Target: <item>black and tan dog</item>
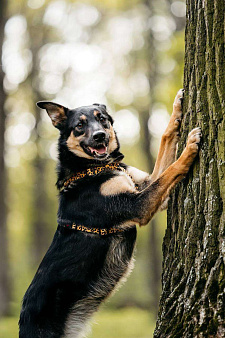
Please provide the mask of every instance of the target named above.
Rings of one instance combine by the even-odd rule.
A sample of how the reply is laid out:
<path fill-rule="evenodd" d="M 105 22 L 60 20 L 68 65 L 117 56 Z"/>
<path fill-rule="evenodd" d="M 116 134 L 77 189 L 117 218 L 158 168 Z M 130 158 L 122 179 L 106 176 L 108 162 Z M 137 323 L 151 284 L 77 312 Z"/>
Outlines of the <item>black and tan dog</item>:
<path fill-rule="evenodd" d="M 58 179 L 57 184 L 59 191 L 58 227 L 52 243 L 24 297 L 20 320 L 20 338 L 36 338 L 83 337 L 86 324 L 92 315 L 121 281 L 131 270 L 132 256 L 136 238 L 136 225 L 146 225 L 156 212 L 165 202 L 172 187 L 186 175 L 197 153 L 202 131 L 198 128 L 193 129 L 189 134 L 186 147 L 178 160 L 174 162 L 176 146 L 179 136 L 179 132 L 182 115 L 181 104 L 183 93 L 181 89 L 177 95 L 174 102 L 172 115 L 168 127 L 163 135 L 157 160 L 152 175 L 146 173 L 122 163 L 123 156 L 119 150 L 119 143 L 113 127 L 113 122 L 104 105 L 96 104 L 71 110 L 51 102 L 37 102 L 38 107 L 45 109 L 50 117 L 54 126 L 60 130 L 60 135 L 58 147 L 59 153 Z"/>

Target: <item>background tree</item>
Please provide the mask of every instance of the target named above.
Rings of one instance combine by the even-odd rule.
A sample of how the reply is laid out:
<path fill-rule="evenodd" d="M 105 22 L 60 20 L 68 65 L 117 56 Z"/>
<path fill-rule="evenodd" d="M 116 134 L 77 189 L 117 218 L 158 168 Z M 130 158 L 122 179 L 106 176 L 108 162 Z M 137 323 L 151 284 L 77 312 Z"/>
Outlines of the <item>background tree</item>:
<path fill-rule="evenodd" d="M 187 178 L 176 188 L 173 194 L 168 211 L 168 225 L 163 246 L 163 274 L 162 285 L 163 289 L 161 298 L 157 324 L 154 337 L 225 337 L 225 295 L 224 291 L 225 283 L 225 227 L 225 216 L 224 212 L 225 194 L 225 72 L 224 68 L 225 60 L 224 20 L 225 14 L 224 0 L 207 1 L 197 0 L 187 0 L 186 44 L 184 78 L 185 97 L 184 102 L 184 117 L 178 151 L 178 157 L 184 147 L 188 132 L 194 127 L 199 125 L 202 129 L 203 139 L 199 155 Z"/>
<path fill-rule="evenodd" d="M 4 159 L 4 155 L 5 145 L 4 141 L 5 121 L 5 112 L 4 108 L 5 100 L 5 93 L 3 87 L 4 72 L 1 65 L 0 70 L 0 188 L 1 192 L 0 197 L 0 255 L 2 262 L 0 266 L 0 317 L 7 314 L 9 311 L 9 271 L 7 245 L 7 240 L 6 217 L 6 206 L 5 202 L 6 196 L 6 173 Z M 3 44 L 4 34 L 4 27 L 6 19 L 6 1 L 4 0 L 0 4 L 0 46 L 4 45 Z M 2 47 L 0 47 L 0 61 L 2 58 Z"/>
<path fill-rule="evenodd" d="M 33 132 L 36 134 L 37 154 L 33 162 L 34 170 L 34 181 L 32 194 L 33 198 L 33 206 L 32 229 L 33 233 L 31 253 L 33 257 L 33 263 L 38 264 L 43 257 L 49 245 L 49 239 L 52 235 L 49 226 L 49 218 L 48 212 L 50 201 L 47 193 L 46 192 L 46 167 L 47 161 L 41 148 L 42 137 L 40 135 L 40 126 L 42 122 L 41 118 L 40 111 L 37 111 L 35 103 L 45 99 L 42 94 L 39 88 L 38 82 L 39 68 L 40 70 L 38 52 L 48 39 L 45 25 L 43 23 L 43 10 L 40 10 L 35 21 L 31 14 L 26 17 L 30 19 L 28 23 L 29 31 L 29 36 L 30 50 L 32 54 L 32 68 L 26 81 L 28 82 L 33 89 L 31 94 L 33 98 L 33 111 L 38 113 L 35 114 L 36 124 Z"/>

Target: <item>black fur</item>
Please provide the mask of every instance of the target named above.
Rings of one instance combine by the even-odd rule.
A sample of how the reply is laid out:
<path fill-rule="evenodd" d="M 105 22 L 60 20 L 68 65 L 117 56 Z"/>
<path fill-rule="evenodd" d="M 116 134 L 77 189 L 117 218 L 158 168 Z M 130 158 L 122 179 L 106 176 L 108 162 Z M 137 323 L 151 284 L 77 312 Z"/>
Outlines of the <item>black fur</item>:
<path fill-rule="evenodd" d="M 58 226 L 52 243 L 39 267 L 35 276 L 24 297 L 19 324 L 20 324 L 20 338 L 44 338 L 77 337 L 77 335 L 67 335 L 65 326 L 74 306 L 80 302 L 84 305 L 81 322 L 89 317 L 114 288 L 126 271 L 133 252 L 136 238 L 136 227 L 132 227 L 124 232 L 104 237 L 97 235 L 78 232 Z M 105 228 L 116 227 L 126 221 L 137 217 L 141 206 L 135 196 L 129 193 L 123 193 L 112 196 L 103 196 L 100 192 L 101 185 L 114 176 L 115 172 L 106 172 L 93 177 L 86 177 L 76 182 L 73 188 L 59 194 L 58 224 L 74 223 L 92 227 Z M 77 172 L 96 165 L 101 165 L 116 161 L 120 161 L 123 157 L 119 150 L 119 143 L 116 137 L 117 148 L 104 159 L 98 158 L 89 159 L 78 157 L 68 149 L 66 142 L 72 131 L 76 137 L 83 133 L 76 128 L 80 115 L 85 115 L 89 122 L 85 129 L 89 128 L 85 141 L 93 145 L 92 137 L 94 130 L 108 130 L 113 121 L 103 105 L 94 104 L 94 105 L 73 110 L 64 109 L 66 118 L 55 126 L 60 129 L 60 134 L 58 147 L 59 153 L 58 176 L 57 187 L 61 187 L 64 180 L 71 175 Z M 94 118 L 93 113 L 96 109 L 105 117 L 104 124 Z M 44 102 L 37 104 L 42 108 L 49 107 Z M 86 298 L 89 303 L 85 305 Z M 107 261 L 112 258 L 112 263 Z M 97 287 L 100 291 L 96 291 Z"/>

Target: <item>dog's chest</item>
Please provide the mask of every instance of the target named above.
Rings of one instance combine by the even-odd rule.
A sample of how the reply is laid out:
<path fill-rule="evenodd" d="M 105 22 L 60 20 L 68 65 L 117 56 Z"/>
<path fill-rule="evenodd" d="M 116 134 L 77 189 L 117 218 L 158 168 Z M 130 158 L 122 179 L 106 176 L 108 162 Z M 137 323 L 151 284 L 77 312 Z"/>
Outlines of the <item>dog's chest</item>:
<path fill-rule="evenodd" d="M 116 195 L 122 193 L 131 193 L 135 192 L 135 184 L 131 176 L 126 173 L 127 172 L 122 171 L 119 172 L 117 172 L 115 176 L 106 181 L 101 185 L 100 190 L 101 194 L 105 196 L 114 195 Z"/>

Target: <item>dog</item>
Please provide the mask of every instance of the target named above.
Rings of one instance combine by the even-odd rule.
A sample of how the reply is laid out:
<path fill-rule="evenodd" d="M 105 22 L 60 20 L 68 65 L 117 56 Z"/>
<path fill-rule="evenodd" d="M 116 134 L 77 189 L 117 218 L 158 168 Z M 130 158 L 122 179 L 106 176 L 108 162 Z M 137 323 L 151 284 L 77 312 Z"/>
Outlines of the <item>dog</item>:
<path fill-rule="evenodd" d="M 173 111 L 167 128 L 162 137 L 158 155 L 152 175 L 127 165 L 122 162 L 124 156 L 120 151 L 119 140 L 113 128 L 113 119 L 108 113 L 105 105 L 96 103 L 90 106 L 85 106 L 71 110 L 53 102 L 42 101 L 37 103 L 38 107 L 46 110 L 51 119 L 53 126 L 59 129 L 60 133 L 58 144 L 59 157 L 57 186 L 59 193 L 58 227 L 53 240 L 35 275 L 33 281 L 24 295 L 20 319 L 20 338 L 78 338 L 85 336 L 85 328 L 93 313 L 97 311 L 100 305 L 130 273 L 133 263 L 132 259 L 136 238 L 136 225 L 145 226 L 159 209 L 165 207 L 171 189 L 186 175 L 198 152 L 201 135 L 200 127 L 193 129 L 189 134 L 186 147 L 180 157 L 175 161 L 176 146 L 179 139 L 182 116 L 183 89 L 177 93 L 173 106 Z"/>

